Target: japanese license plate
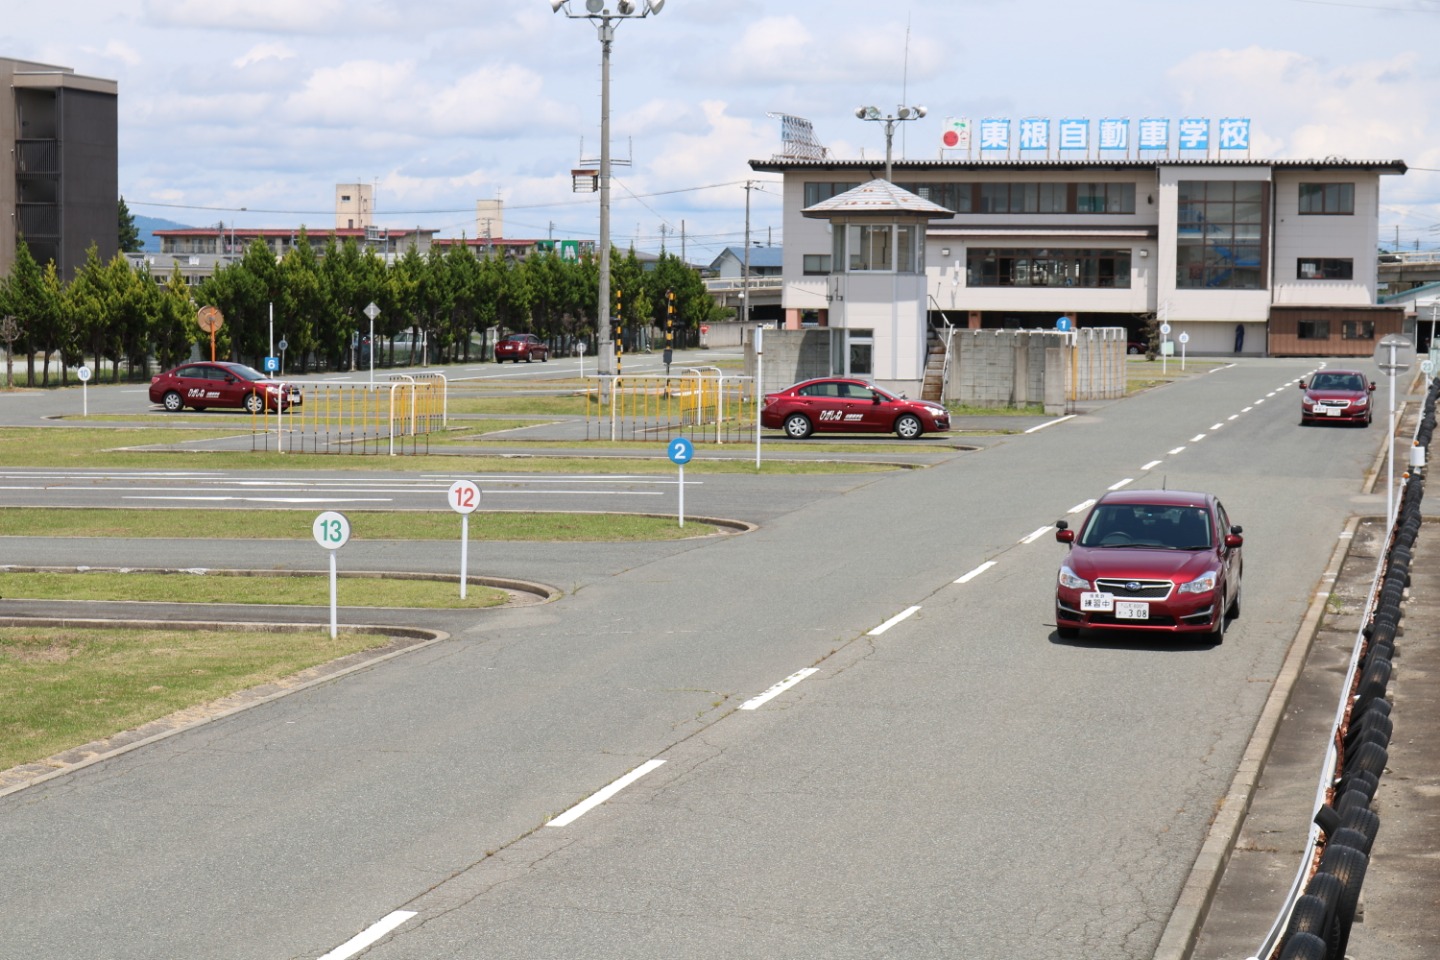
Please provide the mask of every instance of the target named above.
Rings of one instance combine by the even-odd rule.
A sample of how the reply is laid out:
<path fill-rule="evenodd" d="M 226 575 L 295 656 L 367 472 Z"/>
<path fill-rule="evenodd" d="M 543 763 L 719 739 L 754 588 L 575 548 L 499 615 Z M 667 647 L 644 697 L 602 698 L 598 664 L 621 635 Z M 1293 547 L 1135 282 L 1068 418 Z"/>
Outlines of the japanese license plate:
<path fill-rule="evenodd" d="M 1326 407 L 1325 412 L 1327 416 L 1337 416 L 1342 415 L 1343 409 L 1338 407 Z"/>
<path fill-rule="evenodd" d="M 1145 602 L 1131 601 L 1116 601 L 1114 605 L 1114 612 L 1117 619 L 1123 619 L 1144 620 L 1149 619 L 1149 604 Z"/>
<path fill-rule="evenodd" d="M 1084 592 L 1080 598 L 1082 611 L 1091 612 L 1109 612 L 1113 610 L 1115 605 L 1115 599 L 1113 595 L 1105 592 Z"/>

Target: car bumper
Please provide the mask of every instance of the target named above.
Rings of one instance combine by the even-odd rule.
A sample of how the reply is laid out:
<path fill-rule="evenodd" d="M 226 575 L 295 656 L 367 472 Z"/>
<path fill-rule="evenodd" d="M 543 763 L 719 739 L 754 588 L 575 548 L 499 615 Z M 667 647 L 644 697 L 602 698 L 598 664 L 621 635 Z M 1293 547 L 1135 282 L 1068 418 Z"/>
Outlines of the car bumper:
<path fill-rule="evenodd" d="M 1149 617 L 1143 620 L 1119 618 L 1114 612 L 1084 611 L 1080 609 L 1079 591 L 1062 590 L 1057 593 L 1055 611 L 1057 624 L 1063 627 L 1123 632 L 1164 633 L 1173 634 L 1207 633 L 1214 630 L 1221 594 L 1217 593 L 1195 596 L 1175 596 L 1163 602 L 1150 602 Z"/>
<path fill-rule="evenodd" d="M 1347 409 L 1339 413 L 1332 414 L 1323 410 L 1312 410 L 1308 411 L 1302 408 L 1301 414 L 1303 422 L 1334 422 L 1347 423 L 1364 422 L 1368 420 L 1370 415 L 1370 407 L 1355 409 Z"/>

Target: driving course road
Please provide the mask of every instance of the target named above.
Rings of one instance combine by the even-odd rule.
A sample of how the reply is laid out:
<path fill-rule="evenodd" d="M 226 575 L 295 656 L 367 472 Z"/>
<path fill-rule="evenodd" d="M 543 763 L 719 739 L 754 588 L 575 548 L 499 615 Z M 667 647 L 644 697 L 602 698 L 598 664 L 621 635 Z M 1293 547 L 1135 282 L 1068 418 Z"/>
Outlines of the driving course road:
<path fill-rule="evenodd" d="M 0 799 L 0 956 L 19 958 L 382 958 L 761 957 L 1150 958 L 1346 518 L 1378 502 L 1360 492 L 1384 429 L 1299 428 L 1297 380 L 1313 363 L 1248 360 L 920 470 L 793 483 L 807 495 L 743 510 L 749 477 L 705 477 L 686 510 L 715 515 L 702 491 L 725 491 L 726 514 L 763 523 L 755 533 L 672 545 L 505 545 L 484 556 L 484 572 L 546 581 L 567 592 L 557 603 L 480 613 L 448 640 Z M 1220 646 L 1055 637 L 1052 578 L 1063 551 L 1048 528 L 1109 488 L 1162 486 L 1216 491 L 1246 532 L 1244 608 Z M 163 563 L 178 540 L 88 544 L 92 565 L 123 546 L 125 564 Z M 402 569 L 438 564 L 443 544 L 384 544 L 384 561 Z M 275 564 L 319 567 L 315 546 L 276 545 Z M 6 562 L 38 562 L 39 541 L 9 541 Z M 603 803 L 561 816 L 628 773 L 635 776 Z M 540 572 L 563 551 L 560 576 Z"/>

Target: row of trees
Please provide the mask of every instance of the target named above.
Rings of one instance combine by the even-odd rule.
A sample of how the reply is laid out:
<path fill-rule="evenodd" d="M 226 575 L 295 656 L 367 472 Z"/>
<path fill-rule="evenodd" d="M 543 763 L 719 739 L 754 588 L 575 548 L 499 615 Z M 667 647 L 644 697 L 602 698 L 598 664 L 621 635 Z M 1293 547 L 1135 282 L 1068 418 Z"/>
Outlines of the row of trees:
<path fill-rule="evenodd" d="M 593 257 L 568 262 L 551 252 L 512 262 L 499 255 L 478 258 L 462 243 L 421 253 L 413 246 L 389 265 L 373 251 L 331 237 L 319 256 L 302 231 L 296 245 L 279 259 L 259 240 L 193 290 L 177 272 L 159 279 L 119 255 L 106 264 L 93 249 L 73 280 L 65 283 L 51 263 L 41 267 L 21 242 L 13 270 L 0 284 L 0 315 L 13 315 L 19 324 L 13 352 L 27 356 L 28 382 L 36 384 L 36 357 L 40 357 L 39 383 L 49 385 L 52 354 L 63 359 L 58 375 L 63 384 L 66 368 L 91 357 L 98 372 L 107 359 L 117 381 L 123 364 L 133 378 L 149 378 L 152 360 L 163 370 L 189 357 L 193 343 L 209 344 L 194 320 L 199 305 L 220 309 L 225 322 L 216 336 L 217 355 L 259 366 L 270 345 L 272 309 L 274 338 L 287 340 L 287 368 L 303 374 L 314 368 L 342 369 L 349 358 L 353 334 L 369 335 L 370 321 L 363 311 L 372 301 L 380 309 L 373 326 L 378 341 L 407 331 L 426 340 L 432 361 L 471 361 L 472 333 L 480 333 L 480 353 L 489 351 L 487 331 L 533 332 L 559 350 L 596 336 L 598 264 Z M 633 252 L 611 255 L 611 290 L 618 293 L 621 322 L 629 329 L 665 323 L 668 290 L 674 292 L 676 338 L 725 316 L 693 269 L 667 253 L 652 265 L 642 265 Z M 376 356 L 377 363 L 393 362 L 393 357 Z"/>

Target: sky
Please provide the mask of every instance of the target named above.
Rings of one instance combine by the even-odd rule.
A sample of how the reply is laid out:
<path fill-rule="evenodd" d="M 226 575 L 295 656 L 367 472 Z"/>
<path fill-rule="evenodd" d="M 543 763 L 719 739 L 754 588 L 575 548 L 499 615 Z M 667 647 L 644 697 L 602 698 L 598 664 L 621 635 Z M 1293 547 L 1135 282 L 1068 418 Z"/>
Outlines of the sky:
<path fill-rule="evenodd" d="M 747 237 L 755 244 L 783 244 L 779 177 L 748 166 L 782 150 L 779 113 L 805 118 L 834 159 L 884 158 L 884 124 L 857 120 L 856 107 L 926 106 L 927 117 L 897 125 L 894 156 L 937 159 L 946 118 L 1130 118 L 1250 118 L 1252 158 L 1404 160 L 1410 173 L 1383 178 L 1379 229 L 1382 245 L 1440 250 L 1440 0 L 892 0 L 667 0 L 659 14 L 617 23 L 611 57 L 611 133 L 614 167 L 611 232 L 616 247 L 677 253 L 703 265 Z M 372 183 L 377 226 L 434 228 L 442 237 L 477 236 L 476 201 L 503 200 L 506 238 L 596 239 L 599 232 L 598 194 L 573 192 L 571 170 L 600 155 L 600 41 L 593 22 L 552 11 L 550 0 L 55 0 L 11 5 L 0 22 L 0 56 L 58 65 L 119 83 L 120 192 L 133 213 L 194 225 L 330 229 L 337 183 Z M 583 15 L 586 0 L 571 0 L 569 12 Z"/>

